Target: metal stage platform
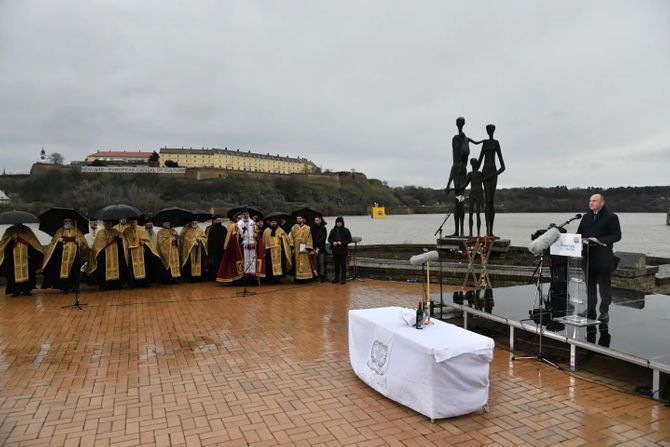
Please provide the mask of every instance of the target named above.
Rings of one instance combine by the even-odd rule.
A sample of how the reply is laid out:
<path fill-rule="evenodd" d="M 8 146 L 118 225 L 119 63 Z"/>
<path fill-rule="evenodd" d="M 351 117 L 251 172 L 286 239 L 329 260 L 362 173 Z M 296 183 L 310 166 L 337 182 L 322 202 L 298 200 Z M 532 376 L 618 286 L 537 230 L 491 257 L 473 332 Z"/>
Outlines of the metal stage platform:
<path fill-rule="evenodd" d="M 545 326 L 543 333 L 546 338 L 570 344 L 570 368 L 576 370 L 576 348 L 584 349 L 652 369 L 653 399 L 660 399 L 660 373 L 670 374 L 670 296 L 624 290 L 614 289 L 609 322 L 586 327 L 564 325 L 553 322 L 549 325 L 550 329 Z M 464 327 L 468 327 L 468 316 L 472 315 L 505 324 L 509 327 L 509 339 L 510 349 L 514 351 L 515 328 L 537 334 L 539 330 L 539 325 L 529 318 L 529 312 L 534 305 L 535 285 L 518 286 L 480 290 L 479 296 L 465 292 L 443 293 L 443 307 L 463 311 Z M 431 298 L 435 304 L 435 317 L 439 316 L 440 295 L 432 293 Z"/>

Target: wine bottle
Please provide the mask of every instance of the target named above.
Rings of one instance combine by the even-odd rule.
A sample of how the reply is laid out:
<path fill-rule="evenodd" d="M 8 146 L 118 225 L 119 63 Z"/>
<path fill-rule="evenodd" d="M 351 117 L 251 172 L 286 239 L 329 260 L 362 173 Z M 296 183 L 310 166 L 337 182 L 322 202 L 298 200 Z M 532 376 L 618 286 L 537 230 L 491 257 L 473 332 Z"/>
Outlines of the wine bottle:
<path fill-rule="evenodd" d="M 424 316 L 423 303 L 419 301 L 416 313 L 416 329 L 423 329 Z"/>

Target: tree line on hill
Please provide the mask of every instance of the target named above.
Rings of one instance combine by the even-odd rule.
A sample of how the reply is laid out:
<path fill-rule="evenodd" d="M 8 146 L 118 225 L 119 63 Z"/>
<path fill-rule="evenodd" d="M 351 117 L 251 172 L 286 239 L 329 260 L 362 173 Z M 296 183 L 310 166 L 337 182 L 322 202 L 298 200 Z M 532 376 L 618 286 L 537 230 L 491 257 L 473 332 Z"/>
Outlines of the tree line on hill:
<path fill-rule="evenodd" d="M 390 213 L 440 213 L 448 211 L 452 207 L 453 195 L 447 200 L 444 190 L 412 186 L 392 188 L 377 180 L 322 182 L 311 180 L 306 176 L 266 176 L 257 178 L 243 175 L 201 180 L 175 176 L 158 176 L 154 174 L 126 175 L 103 173 L 83 173 L 77 170 L 53 170 L 25 177 L 0 176 L 0 190 L 5 191 L 12 201 L 9 207 L 39 212 L 53 206 L 65 206 L 92 213 L 103 206 L 114 203 L 125 203 L 133 205 L 147 212 L 152 212 L 168 206 L 177 206 L 189 209 L 224 209 L 242 204 L 254 205 L 266 211 L 288 211 L 305 206 L 316 208 L 326 215 L 342 214 L 346 215 L 365 214 L 374 201 L 385 205 Z M 511 188 L 499 190 L 496 195 L 497 212 L 571 212 L 585 209 L 588 198 L 593 192 L 604 192 L 611 208 L 617 212 L 664 212 L 670 204 L 670 186 L 570 189 L 564 186 L 551 187 Z"/>
<path fill-rule="evenodd" d="M 552 187 L 532 187 L 499 189 L 496 193 L 496 212 L 571 212 L 585 209 L 589 197 L 595 193 L 601 193 L 605 195 L 609 207 L 617 212 L 665 212 L 670 205 L 670 186 L 625 187 L 603 188 L 592 187 L 584 188 L 569 188 L 565 186 L 556 186 Z M 410 186 L 394 188 L 395 193 L 407 206 L 422 207 L 434 207 L 444 205 L 445 190 Z"/>

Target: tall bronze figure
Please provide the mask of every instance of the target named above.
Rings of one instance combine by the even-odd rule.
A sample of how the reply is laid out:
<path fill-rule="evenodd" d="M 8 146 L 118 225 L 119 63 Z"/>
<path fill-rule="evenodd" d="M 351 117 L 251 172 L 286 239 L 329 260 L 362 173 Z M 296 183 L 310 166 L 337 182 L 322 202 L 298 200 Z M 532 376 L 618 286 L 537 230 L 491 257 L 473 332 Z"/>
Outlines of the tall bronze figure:
<path fill-rule="evenodd" d="M 467 166 L 470 152 L 469 143 L 478 144 L 482 142 L 476 142 L 467 137 L 463 131 L 465 120 L 463 117 L 458 117 L 456 123 L 459 133 L 452 138 L 452 150 L 453 162 L 446 189 L 447 196 L 449 195 L 450 187 L 453 181 L 455 196 L 454 218 L 455 230 L 453 237 L 460 237 L 464 236 L 464 226 L 465 214 L 464 197 L 467 180 Z"/>
<path fill-rule="evenodd" d="M 494 200 L 498 176 L 505 171 L 505 164 L 503 159 L 499 142 L 493 138 L 495 130 L 495 125 L 490 124 L 485 127 L 490 139 L 483 141 L 483 145 L 480 153 L 479 160 L 480 164 L 483 162 L 482 174 L 484 178 L 485 217 L 487 236 L 494 236 L 493 230 L 495 215 Z M 500 163 L 500 169 L 496 165 L 496 154 Z"/>

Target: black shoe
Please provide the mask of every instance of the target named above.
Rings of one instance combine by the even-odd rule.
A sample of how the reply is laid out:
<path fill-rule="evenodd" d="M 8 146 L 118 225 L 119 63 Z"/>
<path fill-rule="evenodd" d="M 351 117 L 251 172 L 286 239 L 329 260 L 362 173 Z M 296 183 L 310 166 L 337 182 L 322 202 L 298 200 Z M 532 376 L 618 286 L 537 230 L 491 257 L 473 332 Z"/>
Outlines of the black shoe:
<path fill-rule="evenodd" d="M 598 318 L 599 321 L 604 322 L 608 322 L 609 320 L 609 315 L 606 311 L 605 313 L 601 313 L 599 317 Z"/>
<path fill-rule="evenodd" d="M 332 282 L 332 284 L 337 284 L 339 281 L 336 279 L 334 279 L 330 282 Z"/>
<path fill-rule="evenodd" d="M 22 293 L 24 294 L 22 295 L 27 296 L 32 296 L 32 292 L 31 291 L 27 291 Z"/>
<path fill-rule="evenodd" d="M 17 292 L 15 292 L 10 295 L 13 297 L 17 297 L 21 295 L 21 293 Z"/>
<path fill-rule="evenodd" d="M 340 279 L 340 284 L 345 284 L 346 282 L 345 278 L 344 280 L 343 278 L 341 281 Z"/>

